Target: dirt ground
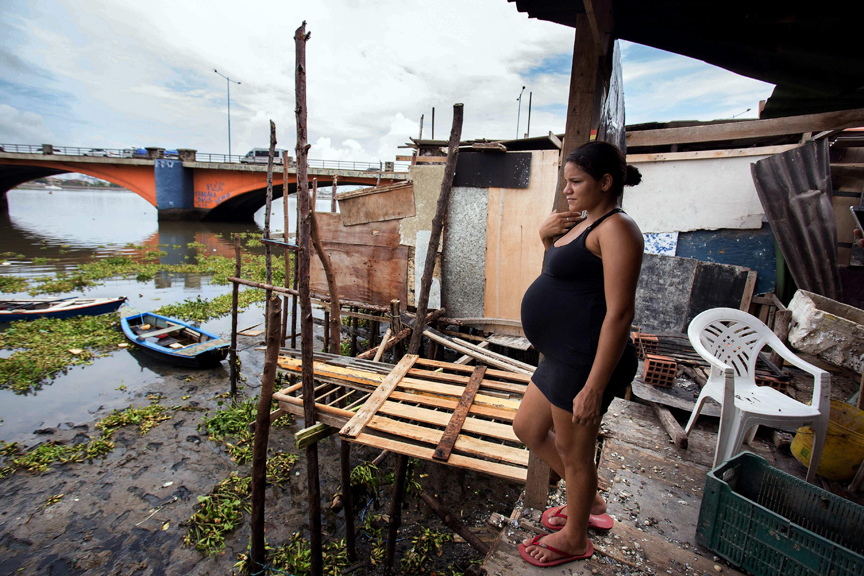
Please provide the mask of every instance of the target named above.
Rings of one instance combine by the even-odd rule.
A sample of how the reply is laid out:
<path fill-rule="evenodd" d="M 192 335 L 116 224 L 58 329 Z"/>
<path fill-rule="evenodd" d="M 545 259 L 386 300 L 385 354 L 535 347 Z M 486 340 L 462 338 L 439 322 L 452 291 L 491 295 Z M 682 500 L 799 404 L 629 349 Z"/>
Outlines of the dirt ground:
<path fill-rule="evenodd" d="M 233 471 L 248 475 L 250 467 L 235 465 L 221 443 L 211 441 L 198 425 L 208 412 L 212 416 L 228 387 L 225 368 L 211 371 L 194 371 L 194 380 L 186 381 L 191 372 L 178 369 L 137 392 L 131 402 L 137 406 L 149 404 L 148 396 L 159 393 L 163 406 L 194 405 L 207 411 L 180 411 L 142 436 L 135 427 L 126 427 L 114 433 L 116 449 L 102 461 L 56 465 L 40 476 L 21 471 L 0 482 L 0 574 L 223 575 L 232 574 L 238 553 L 247 551 L 249 538 L 248 513 L 244 524 L 226 539 L 226 551 L 212 558 L 183 545 L 187 521 L 193 514 L 198 495 L 205 495 Z M 506 513 L 519 496 L 521 486 L 439 465 L 420 462 L 414 475 L 427 491 L 434 494 L 468 526 L 481 527 L 492 512 Z M 268 545 L 285 544 L 298 529 L 308 537 L 305 459 L 294 445 L 294 433 L 303 426 L 302 419 L 290 427 L 271 429 L 270 447 L 302 456 L 293 467 L 291 481 L 283 488 L 268 486 L 266 516 Z M 344 538 L 344 515 L 330 511 L 330 500 L 340 486 L 339 442 L 331 438 L 319 444 L 319 452 L 324 541 Z M 416 495 L 408 498 L 397 548 L 397 565 L 421 526 L 450 532 Z M 241 343 L 245 396 L 255 397 L 259 385 L 264 353 L 251 349 L 259 343 L 250 338 Z M 72 422 L 46 432 L 45 439 L 69 443 L 83 442 L 98 435 L 92 425 L 107 414 L 98 411 L 91 422 Z M 445 543 L 443 555 L 431 562 L 443 574 L 448 567 L 463 568 L 477 555 L 466 543 Z M 379 509 L 365 501 L 354 504 L 380 515 L 388 512 L 391 486 L 382 482 Z M 352 466 L 374 458 L 379 451 L 357 447 L 352 450 Z M 358 559 L 368 558 L 368 537 L 358 533 Z M 368 564 L 352 574 L 371 574 L 379 572 Z M 396 461 L 390 456 L 382 466 L 382 478 Z M 43 508 L 49 497 L 64 494 L 60 502 Z"/>

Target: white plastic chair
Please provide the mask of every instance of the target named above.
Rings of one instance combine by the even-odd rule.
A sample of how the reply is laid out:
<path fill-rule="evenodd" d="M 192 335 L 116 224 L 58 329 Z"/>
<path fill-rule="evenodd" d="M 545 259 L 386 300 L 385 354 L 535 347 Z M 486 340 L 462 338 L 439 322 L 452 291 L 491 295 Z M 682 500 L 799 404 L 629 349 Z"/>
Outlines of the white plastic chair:
<path fill-rule="evenodd" d="M 749 428 L 761 425 L 781 427 L 810 425 L 815 432 L 811 458 L 806 479 L 812 483 L 821 458 L 830 414 L 830 374 L 802 360 L 789 351 L 769 328 L 755 317 L 742 311 L 729 308 L 717 308 L 702 312 L 693 319 L 688 328 L 688 337 L 694 348 L 711 366 L 710 375 L 700 394 L 685 430 L 685 434 L 689 434 L 705 402 L 709 397 L 722 404 L 721 420 L 714 460 L 715 468 L 739 452 Z M 786 361 L 814 376 L 813 396 L 810 405 L 803 404 L 769 387 L 755 385 L 755 370 L 759 352 L 767 344 Z"/>

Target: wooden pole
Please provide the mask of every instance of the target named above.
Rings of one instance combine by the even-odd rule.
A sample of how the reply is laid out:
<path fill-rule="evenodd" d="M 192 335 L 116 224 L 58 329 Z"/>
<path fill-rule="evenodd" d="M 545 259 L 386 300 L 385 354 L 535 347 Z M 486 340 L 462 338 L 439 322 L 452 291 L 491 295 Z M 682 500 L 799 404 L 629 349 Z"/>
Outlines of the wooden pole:
<path fill-rule="evenodd" d="M 279 297 L 272 297 L 267 305 L 268 325 L 264 368 L 261 391 L 258 402 L 256 422 L 253 444 L 251 495 L 251 533 L 250 556 L 254 573 L 261 571 L 266 564 L 265 538 L 264 533 L 265 519 L 266 471 L 267 452 L 270 424 L 270 414 L 279 350 L 281 303 Z"/>
<path fill-rule="evenodd" d="M 288 242 L 288 235 L 289 227 L 288 192 L 289 187 L 288 176 L 288 152 L 286 149 L 283 153 L 282 166 L 283 164 L 283 216 L 284 220 L 283 231 L 283 242 Z M 289 304 L 289 295 L 283 296 L 283 307 L 281 344 L 284 348 L 287 339 Z M 290 250 L 284 249 L 284 258 L 285 276 L 284 287 L 288 288 L 291 280 L 290 257 Z"/>
<path fill-rule="evenodd" d="M 323 268 L 330 296 L 329 329 L 329 346 L 327 351 L 333 354 L 340 354 L 341 336 L 340 331 L 341 321 L 340 312 L 341 308 L 338 293 L 338 289 L 332 264 L 329 255 L 324 251 L 314 210 L 310 210 L 311 239 Z M 326 334 L 328 327 L 328 316 L 325 312 L 325 342 L 328 341 Z"/>
<path fill-rule="evenodd" d="M 786 345 L 788 337 L 792 315 L 791 310 L 781 310 L 777 309 L 774 318 L 774 326 L 773 331 L 783 344 Z M 778 353 L 773 350 L 769 357 L 770 362 L 781 370 L 783 369 L 784 361 Z"/>
<path fill-rule="evenodd" d="M 323 337 L 324 343 L 324 351 L 330 352 L 330 330 L 329 332 L 330 315 L 329 311 L 324 311 L 324 333 Z M 341 340 L 341 334 L 340 337 Z"/>
<path fill-rule="evenodd" d="M 563 193 L 564 183 L 564 160 L 568 154 L 580 146 L 589 142 L 596 107 L 599 116 L 599 107 L 595 105 L 598 80 L 600 58 L 587 15 L 582 13 L 577 15 L 567 114 L 565 126 L 565 135 L 561 150 L 561 163 L 554 205 L 559 211 L 568 211 L 568 205 Z"/>
<path fill-rule="evenodd" d="M 344 439 L 340 439 L 340 459 L 341 469 L 342 497 L 345 521 L 346 539 L 347 552 L 349 561 L 356 562 L 355 530 L 354 526 L 353 507 L 351 492 L 350 473 L 351 473 L 350 456 L 351 447 L 349 442 Z"/>
<path fill-rule="evenodd" d="M 464 104 L 456 103 L 453 109 L 453 121 L 445 170 L 432 227 L 421 284 L 420 292 L 417 302 L 417 319 L 409 346 L 409 354 L 417 354 L 420 348 L 428 305 L 429 293 L 441 236 L 446 218 L 448 205 L 458 158 L 464 111 Z"/>
<path fill-rule="evenodd" d="M 229 360 L 230 364 L 230 391 L 232 399 L 235 399 L 237 394 L 237 338 L 238 318 L 239 284 L 235 282 L 232 289 L 232 320 L 231 341 L 230 356 Z M 235 262 L 235 277 L 241 277 L 241 262 L 240 239 L 239 234 L 234 234 L 234 240 Z"/>
<path fill-rule="evenodd" d="M 683 429 L 668 409 L 656 403 L 651 403 L 655 413 L 666 431 L 677 447 L 686 450 L 688 447 L 688 438 Z"/>
<path fill-rule="evenodd" d="M 357 340 L 358 318 L 353 316 L 351 319 L 351 325 L 354 330 L 351 335 L 350 346 L 350 356 L 355 357 L 357 354 Z M 357 310 L 352 307 L 352 311 Z M 371 330 L 370 332 L 370 339 L 371 337 Z"/>
<path fill-rule="evenodd" d="M 403 455 L 398 455 L 393 492 L 389 514 L 389 518 L 388 535 L 386 547 L 386 559 L 385 563 L 386 567 L 390 568 L 394 567 L 396 542 L 398 535 L 398 530 L 401 525 L 401 512 L 408 462 L 408 457 Z"/>
<path fill-rule="evenodd" d="M 462 524 L 460 520 L 438 502 L 437 499 L 429 495 L 425 491 L 420 494 L 425 503 L 455 532 L 465 539 L 465 541 L 483 555 L 487 555 L 490 550 L 490 546 L 482 541 L 472 532 Z"/>
<path fill-rule="evenodd" d="M 308 183 L 308 150 L 310 146 L 307 142 L 306 75 L 306 44 L 310 35 L 305 32 L 306 21 L 295 32 L 296 59 L 295 78 L 297 141 L 295 152 L 297 159 L 298 203 L 300 214 L 300 224 L 298 270 L 298 285 L 300 296 L 301 317 L 302 383 L 305 427 L 316 424 L 314 394 L 313 353 L 313 329 L 310 288 L 311 224 Z M 313 443 L 306 447 L 310 545 L 310 564 L 312 576 L 323 576 L 320 491 L 317 443 Z"/>
<path fill-rule="evenodd" d="M 273 191 L 273 175 L 275 148 L 277 142 L 275 124 L 271 119 L 270 121 L 270 143 L 268 156 L 266 200 L 265 215 L 264 238 L 270 240 L 270 222 Z M 272 285 L 272 249 L 270 245 L 265 242 L 265 254 L 266 284 Z M 265 298 L 265 302 L 269 305 L 273 291 L 266 291 Z M 269 333 L 269 328 L 265 325 L 265 333 Z M 269 315 L 265 312 L 265 318 L 269 320 Z"/>
<path fill-rule="evenodd" d="M 317 197 L 318 187 L 317 178 L 313 178 L 313 187 L 311 209 L 312 214 L 317 211 Z"/>
<path fill-rule="evenodd" d="M 331 212 L 334 213 L 337 211 L 337 201 L 336 199 L 338 183 L 338 176 L 334 175 L 333 180 L 332 186 L 331 205 Z"/>

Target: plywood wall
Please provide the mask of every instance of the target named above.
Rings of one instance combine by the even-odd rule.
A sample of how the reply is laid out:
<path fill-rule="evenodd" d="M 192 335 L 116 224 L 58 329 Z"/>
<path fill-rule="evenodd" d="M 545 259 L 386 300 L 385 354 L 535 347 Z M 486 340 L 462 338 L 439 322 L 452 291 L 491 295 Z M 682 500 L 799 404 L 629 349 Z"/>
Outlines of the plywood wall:
<path fill-rule="evenodd" d="M 485 284 L 484 317 L 520 320 L 522 295 L 541 272 L 544 252 L 543 246 L 538 234 L 539 226 L 552 210 L 558 175 L 558 150 L 533 151 L 529 188 L 523 189 L 488 188 L 485 272 Z"/>

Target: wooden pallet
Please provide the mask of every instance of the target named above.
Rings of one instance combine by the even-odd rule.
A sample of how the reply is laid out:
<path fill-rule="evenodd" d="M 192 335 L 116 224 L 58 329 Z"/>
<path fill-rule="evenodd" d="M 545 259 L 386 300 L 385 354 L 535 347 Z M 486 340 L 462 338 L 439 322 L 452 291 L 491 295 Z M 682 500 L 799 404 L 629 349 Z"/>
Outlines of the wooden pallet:
<path fill-rule="evenodd" d="M 397 366 L 385 365 L 389 371 L 362 363 L 353 364 L 337 357 L 314 362 L 316 415 L 319 422 L 341 430 L 342 437 L 350 441 L 406 455 L 488 474 L 523 483 L 527 479 L 528 451 L 513 433 L 512 422 L 531 377 L 506 371 L 468 366 L 406 356 Z M 282 411 L 303 416 L 303 400 L 301 385 L 296 384 L 273 394 Z M 279 368 L 295 376 L 302 373 L 302 361 L 288 356 L 279 356 Z"/>

